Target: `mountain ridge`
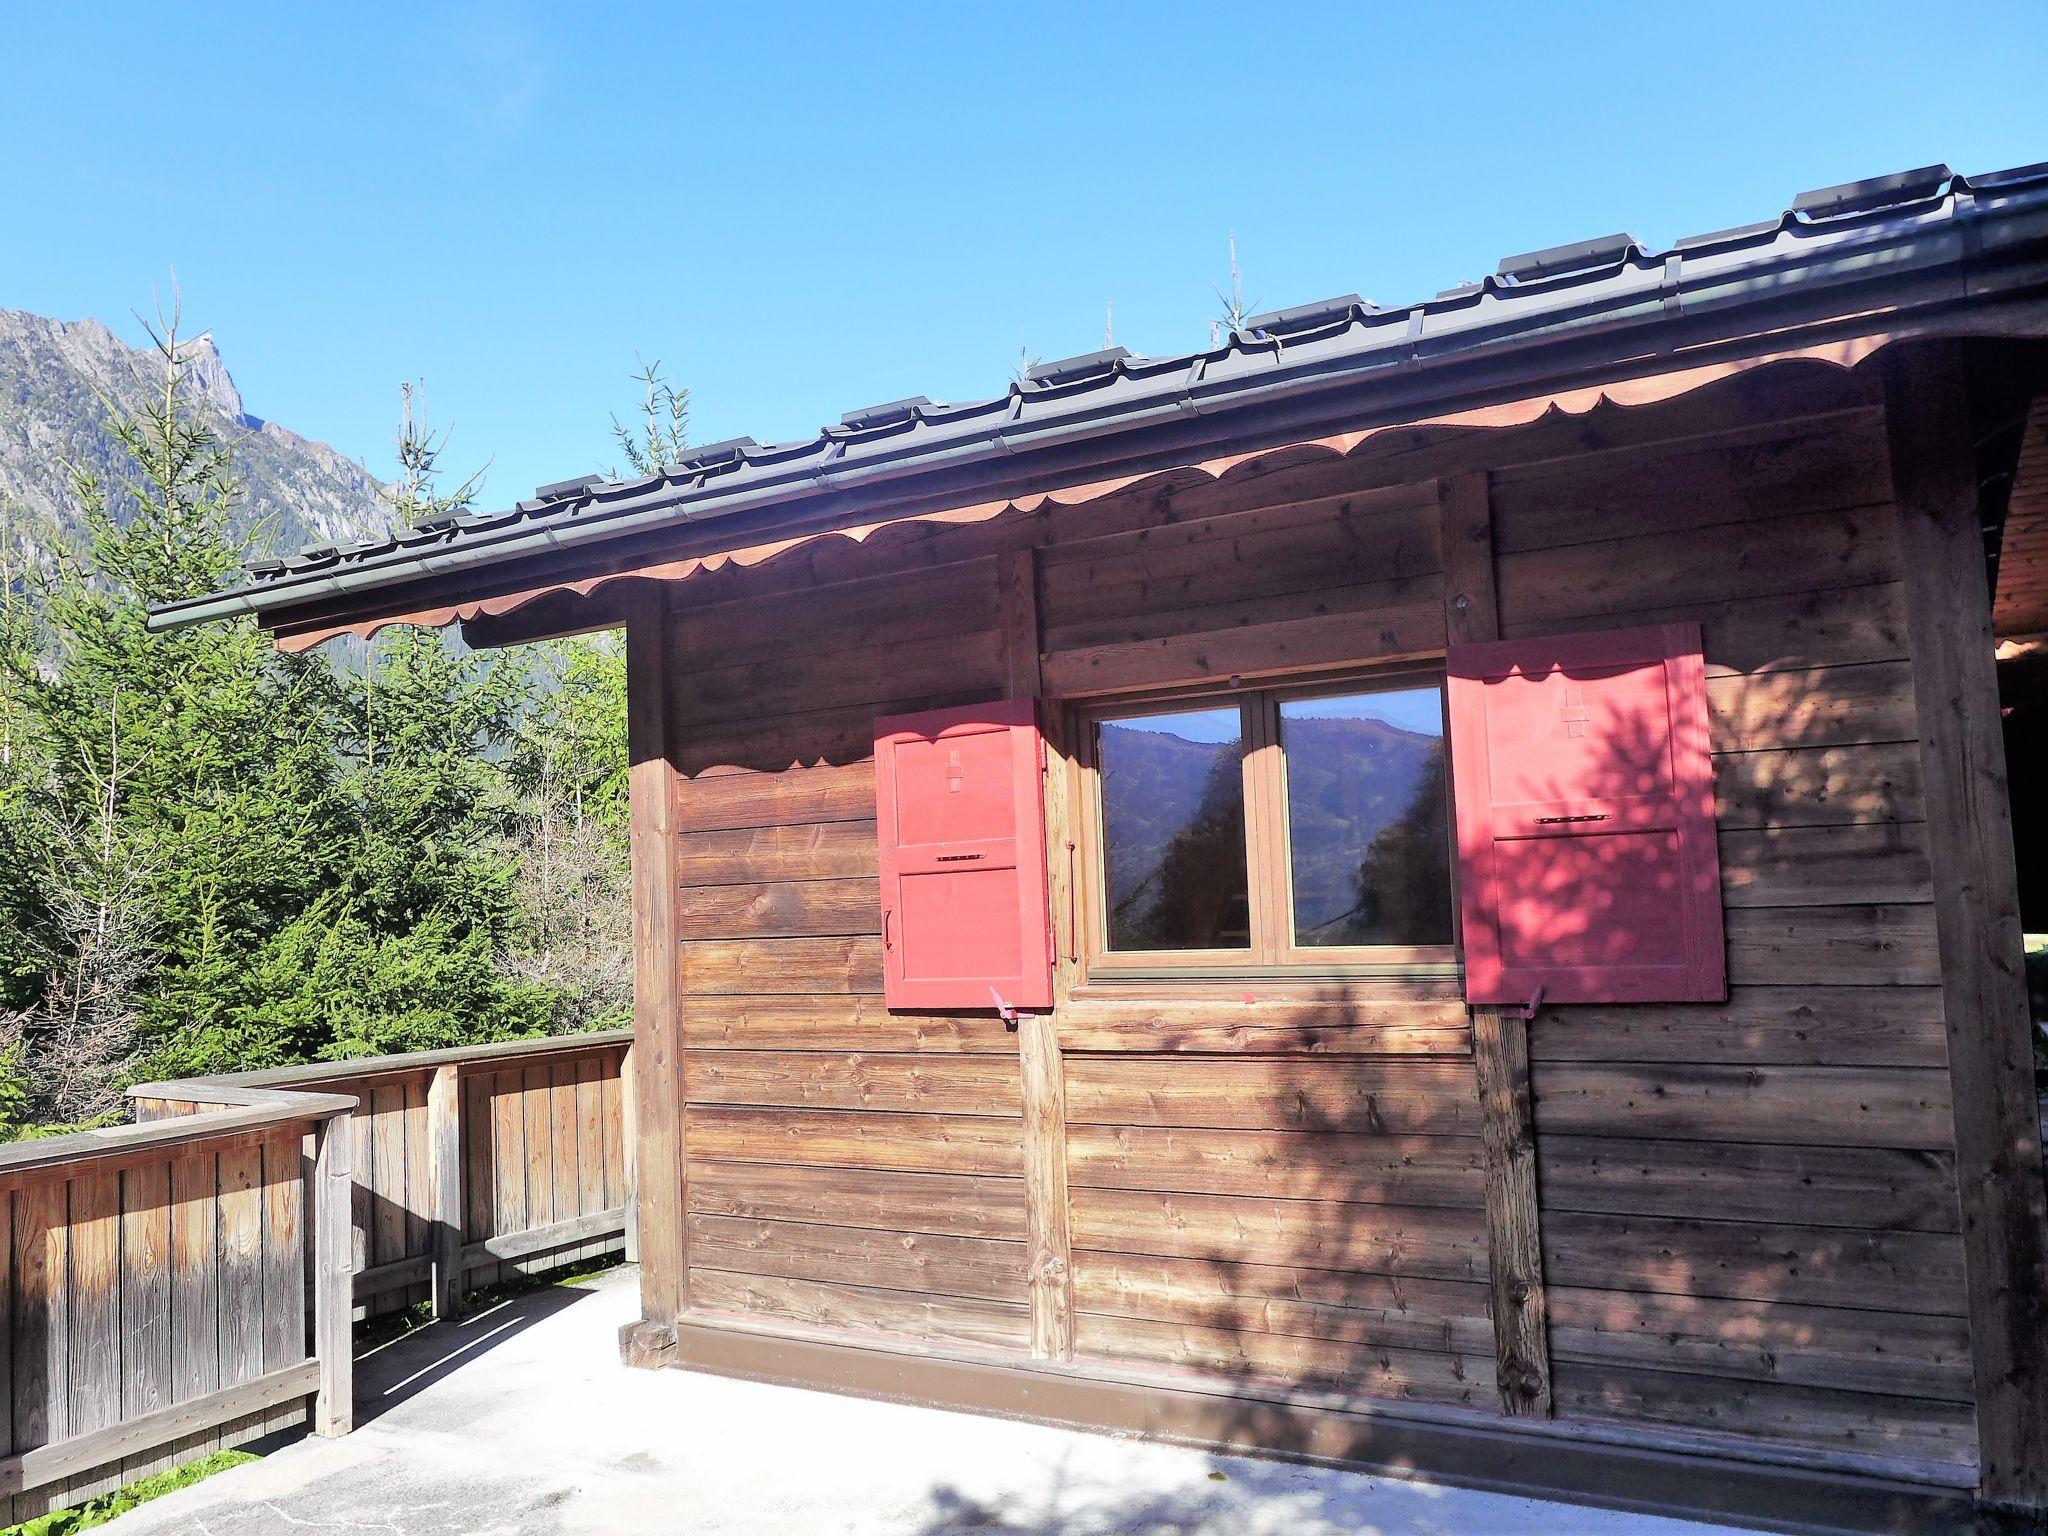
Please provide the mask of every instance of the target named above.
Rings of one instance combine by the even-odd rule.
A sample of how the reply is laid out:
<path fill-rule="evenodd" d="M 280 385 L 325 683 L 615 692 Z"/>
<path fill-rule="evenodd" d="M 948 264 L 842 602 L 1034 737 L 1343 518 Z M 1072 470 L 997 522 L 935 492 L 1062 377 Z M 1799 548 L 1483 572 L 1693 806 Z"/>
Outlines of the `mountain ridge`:
<path fill-rule="evenodd" d="M 60 548 L 78 549 L 84 536 L 71 475 L 74 465 L 98 475 L 115 493 L 136 483 L 136 472 L 110 431 L 109 405 L 131 412 L 161 379 L 161 362 L 153 348 L 131 348 L 97 318 L 66 321 L 0 307 L 0 503 L 12 503 L 19 513 L 5 530 L 11 553 L 46 568 Z M 365 468 L 328 445 L 250 412 L 210 332 L 182 343 L 191 361 L 185 379 L 189 399 L 229 439 L 241 492 L 229 530 L 253 558 L 318 542 L 350 542 L 383 533 L 394 521 L 381 485 Z"/>

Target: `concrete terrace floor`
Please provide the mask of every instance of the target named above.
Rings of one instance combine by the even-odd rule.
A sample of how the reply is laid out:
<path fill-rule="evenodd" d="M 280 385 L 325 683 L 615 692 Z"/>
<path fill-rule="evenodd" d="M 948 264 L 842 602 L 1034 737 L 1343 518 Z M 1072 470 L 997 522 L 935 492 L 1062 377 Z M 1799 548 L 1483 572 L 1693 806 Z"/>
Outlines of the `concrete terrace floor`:
<path fill-rule="evenodd" d="M 358 1432 L 341 1440 L 306 1439 L 120 1518 L 116 1536 L 273 1536 L 286 1532 L 380 1533 L 384 1536 L 533 1536 L 673 1532 L 701 1536 L 1122 1536 L 1489 1536 L 1493 1533 L 1608 1536 L 1712 1536 L 1719 1527 L 1275 1462 L 667 1371 L 628 1371 L 617 1361 L 616 1330 L 638 1310 L 634 1272 L 620 1269 L 581 1286 L 536 1293 L 451 1327 L 431 1327 L 358 1362 Z"/>

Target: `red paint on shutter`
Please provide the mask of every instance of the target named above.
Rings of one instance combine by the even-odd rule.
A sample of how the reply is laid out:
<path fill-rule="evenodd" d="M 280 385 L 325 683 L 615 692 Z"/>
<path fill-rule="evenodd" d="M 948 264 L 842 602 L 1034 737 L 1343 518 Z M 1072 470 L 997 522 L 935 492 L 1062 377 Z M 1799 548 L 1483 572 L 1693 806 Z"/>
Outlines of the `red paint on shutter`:
<path fill-rule="evenodd" d="M 1032 699 L 1019 699 L 877 720 L 875 752 L 886 1002 L 891 1008 L 995 1009 L 998 1005 L 1041 1010 L 1052 1005 L 1047 866 L 1044 845 L 1043 747 Z"/>
<path fill-rule="evenodd" d="M 1526 1003 L 1540 986 L 1549 1002 L 1712 1001 L 1726 996 L 1726 969 L 1701 637 L 1697 624 L 1676 624 L 1547 639 L 1452 646 L 1447 660 L 1466 992 L 1470 1003 Z"/>

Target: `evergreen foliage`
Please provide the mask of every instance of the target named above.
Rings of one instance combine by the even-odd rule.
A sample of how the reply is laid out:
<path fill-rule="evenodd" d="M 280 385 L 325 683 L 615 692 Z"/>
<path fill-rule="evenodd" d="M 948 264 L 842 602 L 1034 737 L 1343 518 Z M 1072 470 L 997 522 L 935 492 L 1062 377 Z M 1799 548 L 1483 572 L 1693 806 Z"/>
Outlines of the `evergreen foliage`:
<path fill-rule="evenodd" d="M 13 576 L 0 589 L 0 1126 L 86 1122 L 115 1110 L 128 1081 L 441 1046 L 615 1023 L 630 1010 L 612 976 L 626 976 L 623 663 L 607 640 L 557 642 L 530 655 L 474 655 L 440 634 L 402 628 L 341 654 L 281 655 L 249 621 L 148 634 L 148 605 L 230 585 L 243 555 L 228 533 L 238 494 L 231 447 L 184 394 L 189 357 L 173 315 L 152 331 L 163 376 L 140 412 L 108 414 L 140 488 L 111 490 L 87 470 L 73 477 L 88 555 Z M 468 504 L 475 476 L 449 494 L 435 489 L 439 446 L 406 394 L 394 511 L 409 518 Z M 618 953 L 563 955 L 565 948 L 608 944 Z"/>

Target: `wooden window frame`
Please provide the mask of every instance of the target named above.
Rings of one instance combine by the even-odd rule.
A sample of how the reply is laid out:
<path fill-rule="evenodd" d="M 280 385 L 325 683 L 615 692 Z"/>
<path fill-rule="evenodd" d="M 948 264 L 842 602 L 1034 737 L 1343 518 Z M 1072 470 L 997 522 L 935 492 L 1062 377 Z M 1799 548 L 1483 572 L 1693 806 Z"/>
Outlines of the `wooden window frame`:
<path fill-rule="evenodd" d="M 1291 834 L 1279 709 L 1283 702 L 1428 686 L 1435 688 L 1445 709 L 1445 671 L 1439 663 L 1221 688 L 1215 685 L 1094 700 L 1074 712 L 1080 797 L 1075 842 L 1078 880 L 1077 919 L 1085 984 L 1214 981 L 1304 981 L 1363 978 L 1455 981 L 1461 978 L 1456 883 L 1455 816 L 1451 814 L 1448 715 L 1445 719 L 1446 862 L 1453 882 L 1452 943 L 1422 946 L 1321 946 L 1297 944 L 1294 933 Z M 1101 783 L 1099 726 L 1106 720 L 1236 706 L 1244 747 L 1242 763 L 1251 944 L 1243 949 L 1122 951 L 1110 949 L 1108 937 L 1106 839 Z"/>

